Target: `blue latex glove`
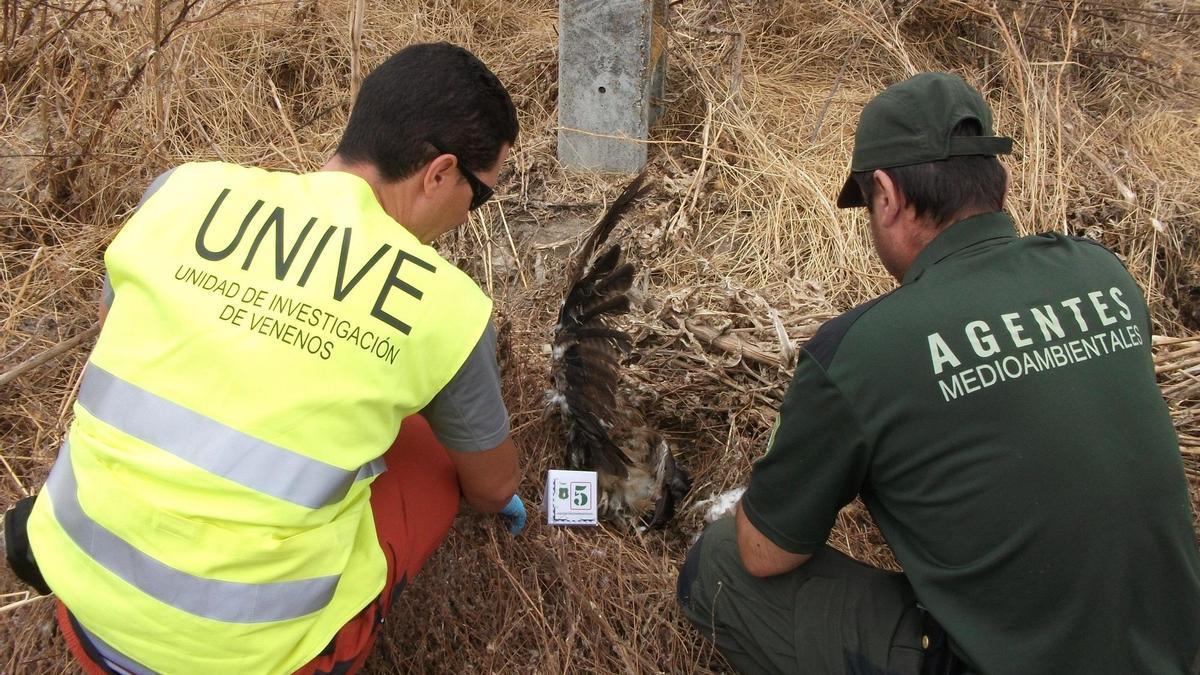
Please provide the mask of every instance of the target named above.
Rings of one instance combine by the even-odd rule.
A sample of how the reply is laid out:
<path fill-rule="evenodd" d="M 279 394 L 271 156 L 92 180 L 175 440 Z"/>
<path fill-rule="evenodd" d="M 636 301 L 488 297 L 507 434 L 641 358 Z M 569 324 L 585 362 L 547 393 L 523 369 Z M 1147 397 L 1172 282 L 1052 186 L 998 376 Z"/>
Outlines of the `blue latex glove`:
<path fill-rule="evenodd" d="M 521 533 L 525 526 L 527 518 L 526 510 L 522 501 L 518 495 L 514 494 L 509 502 L 499 514 L 503 518 L 508 522 L 508 530 L 511 535 L 515 536 Z"/>

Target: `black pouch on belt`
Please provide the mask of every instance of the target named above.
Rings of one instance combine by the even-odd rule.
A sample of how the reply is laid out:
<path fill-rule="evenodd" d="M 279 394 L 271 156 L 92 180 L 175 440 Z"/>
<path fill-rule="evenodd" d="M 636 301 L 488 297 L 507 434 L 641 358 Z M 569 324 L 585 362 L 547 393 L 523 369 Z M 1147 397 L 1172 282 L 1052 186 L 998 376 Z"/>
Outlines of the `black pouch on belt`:
<path fill-rule="evenodd" d="M 5 512 L 3 527 L 5 546 L 5 555 L 9 566 L 19 579 L 44 595 L 51 592 L 44 579 L 37 564 L 30 546 L 27 531 L 27 523 L 36 498 L 31 496 L 22 499 Z"/>

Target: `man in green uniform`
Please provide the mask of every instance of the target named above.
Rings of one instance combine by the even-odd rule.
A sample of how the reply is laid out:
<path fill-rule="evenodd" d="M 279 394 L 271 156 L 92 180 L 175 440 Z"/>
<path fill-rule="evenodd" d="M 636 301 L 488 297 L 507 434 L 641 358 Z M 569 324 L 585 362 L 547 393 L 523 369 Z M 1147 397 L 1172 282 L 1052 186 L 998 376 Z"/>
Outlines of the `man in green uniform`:
<path fill-rule="evenodd" d="M 1180 673 L 1200 670 L 1200 567 L 1176 435 L 1154 377 L 1149 312 L 1137 285 L 1112 253 L 1092 241 L 1055 234 L 1020 238 L 1002 207 L 1008 175 L 995 156 L 1010 152 L 1012 140 L 993 135 L 991 114 L 981 95 L 956 76 L 930 72 L 893 85 L 866 105 L 858 125 L 851 174 L 838 199 L 838 207 L 867 206 L 875 250 L 900 287 L 827 323 L 804 348 L 766 454 L 756 463 L 735 517 L 714 523 L 692 550 L 680 576 L 679 593 L 686 615 L 739 670 L 750 672 L 845 672 Z M 861 565 L 826 546 L 836 513 L 861 495 L 906 573 L 900 575 Z"/>

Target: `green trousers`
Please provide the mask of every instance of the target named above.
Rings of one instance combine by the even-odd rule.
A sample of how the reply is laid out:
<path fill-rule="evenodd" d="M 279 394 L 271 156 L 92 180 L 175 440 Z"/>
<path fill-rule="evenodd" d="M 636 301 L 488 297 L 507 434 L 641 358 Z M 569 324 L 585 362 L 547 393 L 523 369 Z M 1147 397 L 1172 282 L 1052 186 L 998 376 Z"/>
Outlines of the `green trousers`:
<path fill-rule="evenodd" d="M 746 573 L 739 556 L 733 517 L 712 523 L 692 549 L 680 575 L 678 592 L 685 615 L 740 673 L 921 673 L 927 639 L 925 635 L 922 613 L 905 575 L 866 566 L 826 546 L 819 550 L 803 565 L 788 573 L 761 579 Z"/>

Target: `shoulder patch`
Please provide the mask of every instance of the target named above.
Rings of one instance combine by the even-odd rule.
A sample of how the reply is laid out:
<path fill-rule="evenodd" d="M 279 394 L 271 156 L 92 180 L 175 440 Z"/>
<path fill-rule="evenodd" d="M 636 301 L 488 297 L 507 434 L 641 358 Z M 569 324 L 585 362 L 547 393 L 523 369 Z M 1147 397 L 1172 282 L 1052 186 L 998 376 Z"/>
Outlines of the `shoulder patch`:
<path fill-rule="evenodd" d="M 1068 238 L 1074 241 L 1089 244 L 1105 251 L 1112 255 L 1122 267 L 1126 267 L 1125 262 L 1117 252 L 1100 242 L 1091 238 L 1073 235 L 1069 235 Z"/>
<path fill-rule="evenodd" d="M 861 304 L 833 319 L 827 321 L 809 341 L 804 345 L 803 349 L 820 364 L 823 369 L 828 369 L 843 338 L 853 324 L 872 307 L 891 294 L 888 293 L 865 303 Z"/>
<path fill-rule="evenodd" d="M 1113 253 L 1112 250 L 1100 242 L 1090 238 L 1076 235 L 1068 235 L 1067 237 L 1073 241 L 1091 244 Z"/>
<path fill-rule="evenodd" d="M 1052 232 L 1043 232 L 1033 236 L 1040 238 L 1055 240 L 1069 240 L 1073 242 L 1088 244 L 1105 251 L 1111 255 L 1124 267 L 1126 262 L 1113 250 L 1104 244 L 1094 239 L 1077 235 L 1065 235 L 1059 232 Z"/>

